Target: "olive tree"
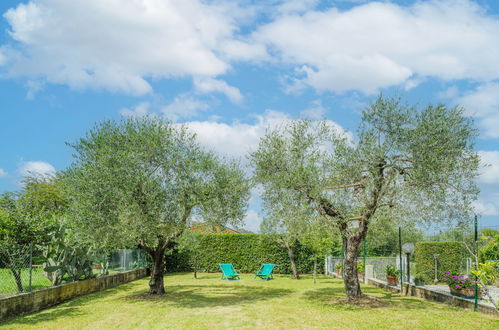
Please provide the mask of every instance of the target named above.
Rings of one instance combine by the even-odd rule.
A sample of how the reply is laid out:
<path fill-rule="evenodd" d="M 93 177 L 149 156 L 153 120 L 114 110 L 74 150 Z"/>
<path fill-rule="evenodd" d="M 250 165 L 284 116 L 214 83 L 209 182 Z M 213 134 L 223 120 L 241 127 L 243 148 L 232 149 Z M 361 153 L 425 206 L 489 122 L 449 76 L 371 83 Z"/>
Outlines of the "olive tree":
<path fill-rule="evenodd" d="M 85 137 L 70 145 L 75 149 L 74 162 L 64 175 L 71 202 L 73 225 L 81 235 L 80 240 L 91 240 L 100 242 L 103 247 L 137 246 L 147 252 L 152 262 L 150 285 L 150 294 L 164 294 L 163 276 L 165 251 L 183 232 L 189 219 L 193 217 L 213 223 L 223 224 L 229 222 L 238 224 L 244 216 L 249 195 L 249 184 L 237 163 L 219 158 L 213 153 L 202 149 L 194 136 L 185 127 L 151 118 L 141 118 L 119 121 L 105 121 L 90 130 Z"/>
<path fill-rule="evenodd" d="M 255 178 L 264 188 L 264 196 L 285 192 L 289 196 L 287 206 L 290 210 L 305 202 L 316 217 L 339 229 L 344 248 L 344 282 L 347 298 L 352 299 L 363 297 L 357 275 L 356 259 L 371 222 L 384 218 L 410 219 L 415 222 L 463 219 L 469 216 L 471 205 L 478 192 L 474 179 L 478 175 L 479 158 L 474 149 L 474 139 L 477 133 L 471 120 L 465 117 L 461 108 L 449 108 L 444 105 L 429 105 L 421 109 L 406 105 L 399 100 L 381 96 L 363 111 L 359 127 L 354 139 L 331 123 L 302 121 L 289 122 L 282 127 L 269 131 L 262 139 L 257 150 L 251 156 L 255 169 Z M 359 226 L 352 226 L 354 220 Z"/>
<path fill-rule="evenodd" d="M 300 278 L 296 264 L 294 252 L 296 244 L 299 242 L 305 231 L 306 223 L 302 220 L 307 217 L 307 213 L 308 209 L 297 205 L 292 208 L 287 207 L 291 203 L 293 203 L 292 196 L 285 191 L 272 190 L 268 190 L 263 193 L 264 207 L 266 211 L 266 215 L 260 226 L 261 232 L 271 239 L 275 241 L 287 251 L 291 269 L 294 279 L 299 280 Z"/>

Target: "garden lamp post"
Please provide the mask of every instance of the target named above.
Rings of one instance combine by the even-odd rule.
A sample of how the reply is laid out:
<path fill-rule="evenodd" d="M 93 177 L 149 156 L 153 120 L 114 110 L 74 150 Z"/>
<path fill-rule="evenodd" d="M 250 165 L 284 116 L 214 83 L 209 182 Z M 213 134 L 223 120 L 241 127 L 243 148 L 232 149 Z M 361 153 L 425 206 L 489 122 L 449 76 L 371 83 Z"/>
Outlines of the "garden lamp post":
<path fill-rule="evenodd" d="M 435 277 L 434 281 L 435 283 L 438 282 L 438 262 L 439 254 L 434 254 L 435 266 Z"/>
<path fill-rule="evenodd" d="M 414 251 L 414 244 L 412 243 L 404 243 L 402 247 L 403 252 L 406 254 L 407 280 L 410 286 L 410 256 Z"/>

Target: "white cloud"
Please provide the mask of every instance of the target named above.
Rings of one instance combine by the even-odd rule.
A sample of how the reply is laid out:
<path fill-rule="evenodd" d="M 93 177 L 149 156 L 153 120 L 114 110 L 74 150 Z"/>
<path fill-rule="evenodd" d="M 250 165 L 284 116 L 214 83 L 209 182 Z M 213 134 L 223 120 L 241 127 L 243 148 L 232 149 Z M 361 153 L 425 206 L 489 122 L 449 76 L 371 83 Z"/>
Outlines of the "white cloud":
<path fill-rule="evenodd" d="M 480 85 L 474 90 L 465 94 L 455 98 L 454 102 L 464 107 L 468 115 L 479 118 L 479 124 L 483 132 L 485 137 L 492 138 L 499 138 L 499 130 L 496 128 L 499 127 L 499 82 L 493 82 Z"/>
<path fill-rule="evenodd" d="M 312 120 L 320 120 L 324 119 L 327 111 L 326 110 L 322 105 L 320 101 L 321 100 L 317 100 L 315 101 L 314 101 L 312 106 L 300 112 L 301 117 Z"/>
<path fill-rule="evenodd" d="M 33 0 L 7 11 L 4 16 L 10 26 L 10 36 L 20 45 L 15 48 L 2 48 L 0 63 L 10 62 L 7 71 L 10 76 L 44 77 L 50 83 L 66 84 L 77 89 L 98 88 L 138 95 L 149 93 L 152 89 L 147 79 L 189 76 L 214 76 L 224 73 L 231 66 L 218 51 L 234 41 L 233 35 L 238 28 L 234 21 L 242 12 L 233 4 L 227 1 L 215 4 L 197 0 L 171 1 L 147 0 L 138 1 L 116 0 L 75 0 L 71 1 L 49 0 Z M 241 48 L 246 44 L 240 40 Z"/>
<path fill-rule="evenodd" d="M 412 5 L 402 6 L 388 1 L 364 3 L 360 1 L 348 11 L 335 8 L 318 9 L 316 0 L 275 1 L 269 4 L 249 4 L 243 1 L 209 1 L 195 0 L 173 1 L 147 0 L 136 1 L 118 0 L 32 0 L 7 11 L 4 16 L 10 26 L 11 46 L 0 46 L 0 65 L 9 77 L 27 77 L 42 82 L 65 84 L 77 89 L 98 88 L 137 95 L 149 94 L 152 90 L 149 80 L 195 76 L 198 92 L 222 92 L 236 103 L 243 99 L 239 89 L 214 78 L 228 72 L 232 64 L 239 61 L 263 61 L 269 64 L 294 65 L 298 70 L 293 75 L 291 90 L 309 86 L 321 91 L 345 92 L 351 90 L 373 93 L 381 88 L 399 85 L 411 90 L 427 77 L 449 80 L 469 79 L 485 83 L 499 79 L 499 19 L 474 2 L 466 0 L 415 1 Z M 271 20 L 262 24 L 258 19 L 263 14 Z"/>
<path fill-rule="evenodd" d="M 478 179 L 479 182 L 485 184 L 499 184 L 499 151 L 478 151 L 479 155 L 483 164 L 486 165 L 482 169 L 482 173 Z"/>
<path fill-rule="evenodd" d="M 224 94 L 234 103 L 241 103 L 243 99 L 243 96 L 238 88 L 229 85 L 224 81 L 211 78 L 194 78 L 194 84 L 197 91 L 201 93 L 206 93 L 219 92 Z"/>
<path fill-rule="evenodd" d="M 244 228 L 253 232 L 259 232 L 261 222 L 263 221 L 262 217 L 255 211 L 250 209 L 251 210 L 248 210 L 244 219 L 244 224 L 245 222 Z"/>
<path fill-rule="evenodd" d="M 0 169 L 0 178 L 5 177 L 7 176 L 7 172 L 1 168 Z"/>
<path fill-rule="evenodd" d="M 207 147 L 221 154 L 243 159 L 249 152 L 256 150 L 261 139 L 264 135 L 266 130 L 278 127 L 289 121 L 294 120 L 289 115 L 275 110 L 267 110 L 263 115 L 254 115 L 256 121 L 251 124 L 235 121 L 230 124 L 214 121 L 191 121 L 185 123 L 191 131 L 196 133 L 200 142 Z M 341 126 L 334 122 L 328 121 L 329 125 L 353 139 L 352 134 L 344 130 Z"/>
<path fill-rule="evenodd" d="M 161 110 L 165 118 L 174 122 L 180 119 L 185 119 L 193 117 L 201 111 L 209 108 L 208 104 L 198 100 L 187 94 L 183 94 L 178 96 L 168 105 L 163 107 Z"/>
<path fill-rule="evenodd" d="M 46 162 L 40 161 L 28 161 L 22 163 L 17 171 L 23 176 L 35 176 L 44 177 L 54 175 L 56 171 L 54 167 L 50 164 Z"/>
<path fill-rule="evenodd" d="M 27 99 L 29 100 L 33 100 L 35 97 L 36 93 L 42 90 L 44 86 L 44 83 L 39 81 L 32 80 L 28 80 L 30 81 L 27 81 L 26 86 L 28 90 L 26 96 Z"/>
<path fill-rule="evenodd" d="M 119 111 L 119 112 L 122 116 L 129 117 L 140 117 L 147 116 L 150 105 L 148 102 L 143 102 L 130 109 L 128 108 L 124 108 Z"/>
<path fill-rule="evenodd" d="M 499 78 L 499 67 L 496 62 L 499 57 L 499 20 L 493 16 L 488 16 L 483 8 L 473 2 L 464 0 L 448 1 L 419 1 L 410 6 L 402 6 L 389 2 L 373 2 L 356 6 L 349 10 L 343 11 L 333 8 L 323 11 L 308 11 L 303 14 L 291 14 L 278 16 L 276 20 L 259 28 L 253 37 L 256 42 L 266 45 L 271 53 L 282 62 L 292 64 L 303 69 L 302 76 L 296 77 L 301 81 L 319 90 L 342 92 L 350 90 L 359 90 L 370 94 L 381 88 L 403 84 L 409 80 L 407 87 L 414 87 L 414 83 L 425 77 L 434 77 L 445 80 L 464 79 L 472 79 L 478 81 L 490 81 Z"/>
<path fill-rule="evenodd" d="M 493 216 L 498 215 L 497 207 L 494 203 L 490 202 L 485 202 L 481 200 L 478 200 L 473 203 L 474 212 L 483 216 Z"/>

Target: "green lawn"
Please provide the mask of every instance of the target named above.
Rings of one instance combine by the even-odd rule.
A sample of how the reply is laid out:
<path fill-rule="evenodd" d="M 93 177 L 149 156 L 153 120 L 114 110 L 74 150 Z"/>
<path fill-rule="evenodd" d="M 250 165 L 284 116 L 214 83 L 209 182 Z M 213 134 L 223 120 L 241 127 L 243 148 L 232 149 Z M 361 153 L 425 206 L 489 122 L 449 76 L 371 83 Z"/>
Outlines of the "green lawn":
<path fill-rule="evenodd" d="M 200 274 L 198 280 L 193 279 L 191 274 L 166 275 L 167 294 L 158 298 L 146 295 L 148 279 L 143 279 L 104 291 L 78 298 L 48 310 L 11 320 L 0 328 L 13 329 L 31 328 L 36 329 L 125 329 L 129 328 L 152 329 L 177 328 L 324 328 L 363 329 L 499 329 L 499 319 L 493 316 L 456 308 L 411 297 L 401 296 L 372 287 L 364 287 L 364 292 L 381 299 L 379 307 L 359 307 L 341 304 L 336 299 L 343 297 L 342 281 L 321 277 L 315 286 L 309 276 L 297 281 L 284 276 L 277 276 L 274 280 L 266 282 L 252 280 L 252 275 L 244 274 L 241 281 L 229 282 L 220 280 L 219 274 Z"/>
<path fill-rule="evenodd" d="M 0 297 L 15 294 L 19 292 L 14 277 L 9 269 L 0 268 Z M 34 290 L 52 286 L 51 281 L 45 276 L 42 268 L 37 267 L 32 269 L 32 278 L 31 289 Z M 21 271 L 21 277 L 24 291 L 28 291 L 29 275 L 29 270 L 30 269 L 26 268 Z M 110 269 L 108 274 L 114 274 L 124 270 L 119 268 L 117 269 Z M 94 270 L 94 272 L 98 277 L 99 273 L 99 270 Z"/>
<path fill-rule="evenodd" d="M 4 296 L 18 293 L 18 289 L 14 277 L 9 269 L 0 268 L 0 296 Z M 43 269 L 39 268 L 33 268 L 32 273 L 32 281 L 31 286 L 32 290 L 38 289 L 46 287 L 53 285 L 43 274 Z M 29 269 L 26 268 L 21 271 L 21 277 L 24 290 L 28 290 L 29 276 Z"/>

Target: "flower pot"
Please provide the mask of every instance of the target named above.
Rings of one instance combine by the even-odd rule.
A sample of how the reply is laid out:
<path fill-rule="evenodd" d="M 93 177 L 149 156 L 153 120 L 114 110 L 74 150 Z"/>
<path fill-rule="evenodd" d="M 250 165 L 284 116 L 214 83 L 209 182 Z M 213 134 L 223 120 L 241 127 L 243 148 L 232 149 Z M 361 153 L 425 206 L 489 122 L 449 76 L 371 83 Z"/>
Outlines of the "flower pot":
<path fill-rule="evenodd" d="M 341 277 L 342 273 L 341 269 L 336 269 L 336 273 L 339 277 L 340 275 Z"/>
<path fill-rule="evenodd" d="M 464 288 L 459 290 L 451 286 L 449 286 L 451 294 L 456 296 L 468 298 L 473 298 L 474 296 L 474 289 L 472 288 Z"/>
<path fill-rule="evenodd" d="M 392 285 L 396 286 L 398 281 L 397 280 L 397 276 L 389 275 L 386 276 L 388 285 Z"/>

